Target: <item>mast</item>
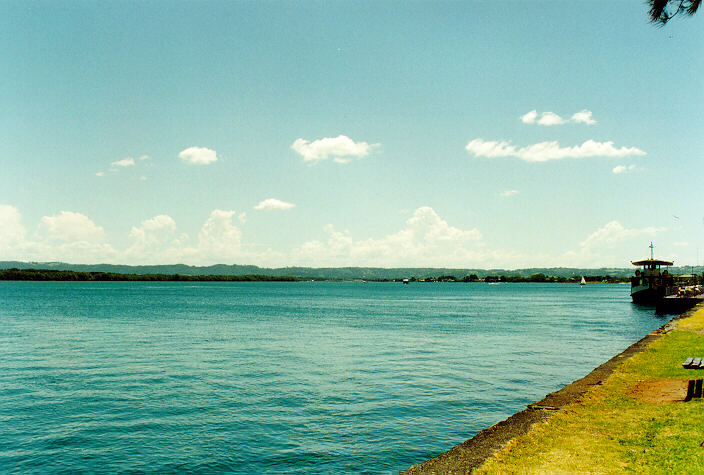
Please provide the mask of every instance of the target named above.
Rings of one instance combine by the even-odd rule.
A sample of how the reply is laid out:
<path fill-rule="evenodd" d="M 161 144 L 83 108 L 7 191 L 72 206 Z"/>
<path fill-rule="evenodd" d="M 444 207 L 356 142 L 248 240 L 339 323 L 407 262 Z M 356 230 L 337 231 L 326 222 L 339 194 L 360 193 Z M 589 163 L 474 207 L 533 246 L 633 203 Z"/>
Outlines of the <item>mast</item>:
<path fill-rule="evenodd" d="M 654 247 L 652 242 L 651 240 L 650 246 L 649 246 L 651 251 L 651 255 L 650 259 L 652 260 L 654 259 L 653 255 L 653 251 Z"/>

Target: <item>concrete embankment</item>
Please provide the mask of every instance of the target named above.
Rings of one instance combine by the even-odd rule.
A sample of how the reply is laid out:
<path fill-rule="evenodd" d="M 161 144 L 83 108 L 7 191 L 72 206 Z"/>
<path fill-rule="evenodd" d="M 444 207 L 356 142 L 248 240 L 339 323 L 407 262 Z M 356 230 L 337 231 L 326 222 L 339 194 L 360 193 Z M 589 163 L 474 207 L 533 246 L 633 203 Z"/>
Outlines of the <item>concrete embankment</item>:
<path fill-rule="evenodd" d="M 700 305 L 668 322 L 585 376 L 529 406 L 524 410 L 481 432 L 471 439 L 432 459 L 410 467 L 406 473 L 429 473 L 516 472 L 572 471 L 583 472 L 653 468 L 653 461 L 639 456 L 644 446 L 652 448 L 653 436 L 676 440 L 678 435 L 666 433 L 674 427 L 680 427 L 681 432 L 689 434 L 689 430 L 700 431 L 704 440 L 704 421 L 696 428 L 668 422 L 675 412 L 686 419 L 689 413 L 701 407 L 699 401 L 684 402 L 688 380 L 697 376 L 697 371 L 683 369 L 680 364 L 688 356 L 704 356 L 704 306 Z M 663 419 L 662 427 L 649 418 L 653 413 Z M 672 468 L 666 461 L 664 466 L 655 466 L 656 470 Z M 662 460 L 663 454 L 651 455 L 656 460 Z M 700 440 L 696 440 L 697 449 L 704 455 L 704 449 L 698 447 Z M 680 462 L 687 464 L 686 456 Z M 691 420 L 700 420 L 698 415 Z"/>

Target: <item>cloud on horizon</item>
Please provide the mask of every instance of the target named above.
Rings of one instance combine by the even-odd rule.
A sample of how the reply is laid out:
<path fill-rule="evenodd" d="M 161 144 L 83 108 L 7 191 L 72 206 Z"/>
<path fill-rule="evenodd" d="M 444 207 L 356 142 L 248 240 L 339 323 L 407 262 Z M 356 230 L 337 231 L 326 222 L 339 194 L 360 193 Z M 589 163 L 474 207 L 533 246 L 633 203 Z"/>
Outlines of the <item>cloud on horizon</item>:
<path fill-rule="evenodd" d="M 174 219 L 164 214 L 152 217 L 131 228 L 129 235 L 130 244 L 123 250 L 117 250 L 109 244 L 103 228 L 81 213 L 68 211 L 41 218 L 34 234 L 26 233 L 18 208 L 10 205 L 0 205 L 0 260 L 61 261 L 70 263 L 160 264 L 182 263 L 196 265 L 250 263 L 262 266 L 278 267 L 297 265 L 317 267 L 337 266 L 416 267 L 495 268 L 628 266 L 628 260 L 640 257 L 639 248 L 646 254 L 648 242 L 669 229 L 662 227 L 627 228 L 614 219 L 592 232 L 562 255 L 537 251 L 526 253 L 488 247 L 478 228 L 464 229 L 451 225 L 429 206 L 418 207 L 397 231 L 378 238 L 353 238 L 350 232 L 338 230 L 332 223 L 323 227 L 325 239 L 308 241 L 286 252 L 269 249 L 256 249 L 256 245 L 248 245 L 244 240 L 242 231 L 235 221 L 244 222 L 243 215 L 231 210 L 216 209 L 211 212 L 193 240 L 185 233 L 180 233 Z"/>
<path fill-rule="evenodd" d="M 426 266 L 449 267 L 455 266 L 470 267 L 481 259 L 484 253 L 481 233 L 476 229 L 464 230 L 451 226 L 430 207 L 424 206 L 415 210 L 402 230 L 378 239 L 371 238 L 359 240 L 353 239 L 347 231 L 339 231 L 331 224 L 325 225 L 324 230 L 328 237 L 327 241 L 310 241 L 295 249 L 292 256 L 293 261 L 302 265 L 307 262 L 314 262 L 322 266 L 368 266 L 391 267 Z"/>
<path fill-rule="evenodd" d="M 634 260 L 640 257 L 638 249 L 646 250 L 646 242 L 650 242 L 657 234 L 667 232 L 668 228 L 651 226 L 640 228 L 626 228 L 618 220 L 612 220 L 588 235 L 578 246 L 577 250 L 569 251 L 563 255 L 561 261 L 565 266 L 588 267 L 610 266 L 625 267 L 629 264 L 629 260 Z"/>
<path fill-rule="evenodd" d="M 71 241 L 100 242 L 105 239 L 105 235 L 104 230 L 101 226 L 97 226 L 93 221 L 83 214 L 69 211 L 62 211 L 58 214 L 53 216 L 45 216 L 41 218 L 39 228 L 37 232 L 44 240 L 55 241 Z"/>
<path fill-rule="evenodd" d="M 369 155 L 373 149 L 379 146 L 379 144 L 370 144 L 366 142 L 356 142 L 343 134 L 336 137 L 327 137 L 311 141 L 300 138 L 296 139 L 290 147 L 302 157 L 304 162 L 309 162 L 314 163 L 331 158 L 337 163 L 345 164 L 350 162 L 351 160 L 365 157 Z"/>
<path fill-rule="evenodd" d="M 634 147 L 627 147 L 615 148 L 612 141 L 602 142 L 597 142 L 591 139 L 578 146 L 568 147 L 561 147 L 558 141 L 547 141 L 519 148 L 506 141 L 488 141 L 478 138 L 469 142 L 465 147 L 467 151 L 477 157 L 496 158 L 517 158 L 529 162 L 543 162 L 568 158 L 613 157 L 638 156 L 647 154 L 638 148 Z"/>

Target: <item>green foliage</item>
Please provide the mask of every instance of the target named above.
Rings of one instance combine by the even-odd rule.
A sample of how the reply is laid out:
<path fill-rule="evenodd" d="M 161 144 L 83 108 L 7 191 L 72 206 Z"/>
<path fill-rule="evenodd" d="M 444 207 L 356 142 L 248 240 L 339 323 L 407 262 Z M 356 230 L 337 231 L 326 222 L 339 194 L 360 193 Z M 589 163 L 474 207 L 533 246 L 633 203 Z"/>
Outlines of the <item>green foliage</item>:
<path fill-rule="evenodd" d="M 295 277 L 283 276 L 249 275 L 210 275 L 152 274 L 126 274 L 99 272 L 78 272 L 67 270 L 23 269 L 14 269 L 0 270 L 0 280 L 27 281 L 158 281 L 162 282 L 177 281 L 225 282 L 242 281 L 294 281 L 301 280 Z"/>

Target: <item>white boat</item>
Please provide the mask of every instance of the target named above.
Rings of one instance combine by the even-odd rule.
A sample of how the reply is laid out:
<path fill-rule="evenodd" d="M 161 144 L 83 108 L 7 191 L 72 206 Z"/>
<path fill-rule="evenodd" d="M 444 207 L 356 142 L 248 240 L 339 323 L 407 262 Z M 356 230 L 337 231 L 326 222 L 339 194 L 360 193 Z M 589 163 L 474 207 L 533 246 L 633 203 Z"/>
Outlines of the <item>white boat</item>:
<path fill-rule="evenodd" d="M 581 280 L 580 285 L 586 285 L 586 281 L 584 276 L 582 276 Z"/>

